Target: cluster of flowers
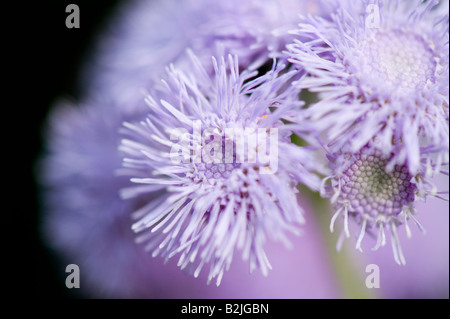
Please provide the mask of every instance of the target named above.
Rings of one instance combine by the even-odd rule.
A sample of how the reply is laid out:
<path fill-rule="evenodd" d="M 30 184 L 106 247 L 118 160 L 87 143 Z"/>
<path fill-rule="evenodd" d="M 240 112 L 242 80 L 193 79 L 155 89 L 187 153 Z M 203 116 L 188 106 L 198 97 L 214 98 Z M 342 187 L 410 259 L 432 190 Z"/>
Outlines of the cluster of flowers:
<path fill-rule="evenodd" d="M 423 230 L 416 217 L 415 202 L 428 196 L 442 196 L 429 181 L 434 175 L 444 173 L 449 160 L 449 87 L 448 4 L 431 1 L 290 1 L 224 1 L 189 0 L 138 2 L 133 18 L 116 20 L 114 36 L 105 36 L 99 47 L 101 59 L 89 64 L 85 76 L 88 100 L 84 107 L 60 106 L 52 116 L 48 156 L 44 159 L 43 182 L 47 188 L 49 213 L 47 231 L 63 250 L 75 245 L 73 237 L 85 232 L 78 219 L 101 219 L 104 223 L 135 218 L 131 228 L 137 235 L 136 239 L 152 256 L 161 255 L 167 260 L 178 254 L 178 265 L 197 276 L 205 265 L 209 266 L 208 281 L 215 280 L 218 286 L 237 249 L 249 263 L 250 270 L 259 269 L 266 275 L 271 266 L 264 250 L 266 238 L 289 244 L 288 233 L 299 234 L 302 227 L 308 227 L 298 195 L 299 183 L 329 198 L 335 213 L 330 215 L 332 232 L 338 220 L 343 220 L 338 249 L 351 232 L 348 223 L 355 222 L 361 230 L 355 234 L 357 249 L 362 250 L 363 236 L 368 232 L 377 236 L 375 250 L 386 244 L 389 234 L 395 259 L 400 265 L 405 263 L 396 229 L 403 226 L 410 235 L 408 221 L 412 220 Z M 193 148 L 196 138 L 196 125 L 213 130 L 200 144 L 204 147 L 211 141 L 221 142 L 207 150 L 217 155 L 214 161 L 196 160 Z M 270 134 L 278 152 L 271 153 L 263 144 L 245 145 L 246 138 L 262 129 Z M 181 139 L 187 144 L 187 160 L 173 161 L 174 148 Z M 222 142 L 231 143 L 231 157 L 224 163 Z M 250 149 L 258 156 L 241 158 L 232 151 Z M 222 133 L 231 128 L 247 133 L 230 137 Z M 277 156 L 276 161 L 262 161 L 263 156 Z M 81 213 L 96 210 L 95 216 Z"/>

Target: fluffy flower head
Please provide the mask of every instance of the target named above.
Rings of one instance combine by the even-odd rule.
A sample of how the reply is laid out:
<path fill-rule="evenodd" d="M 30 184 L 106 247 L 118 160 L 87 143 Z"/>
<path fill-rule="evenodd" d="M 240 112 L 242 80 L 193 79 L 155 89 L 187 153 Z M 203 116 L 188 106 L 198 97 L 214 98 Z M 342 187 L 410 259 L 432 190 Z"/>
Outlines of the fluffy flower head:
<path fill-rule="evenodd" d="M 449 56 L 448 51 L 448 13 L 442 16 L 442 11 L 434 8 L 437 2 L 385 1 L 376 2 L 360 1 L 352 6 L 343 6 L 329 19 L 314 17 L 306 18 L 295 33 L 302 37 L 309 37 L 310 41 L 297 41 L 289 47 L 292 62 L 305 69 L 309 74 L 298 82 L 299 87 L 320 93 L 321 100 L 310 108 L 310 115 L 316 126 L 326 133 L 327 142 L 333 151 L 343 150 L 356 153 L 370 141 L 387 156 L 394 153 L 388 165 L 390 170 L 396 165 L 408 164 L 409 173 L 416 174 L 420 168 L 423 147 L 434 147 L 438 162 L 448 161 L 449 138 L 448 77 Z"/>
<path fill-rule="evenodd" d="M 362 227 L 355 247 L 362 251 L 362 241 L 366 232 L 377 231 L 377 243 L 374 250 L 386 244 L 385 228 L 390 230 L 395 260 L 400 264 L 405 264 L 397 233 L 397 226 L 405 224 L 409 237 L 411 233 L 407 224 L 408 219 L 412 219 L 419 227 L 423 231 L 422 227 L 413 215 L 417 212 L 414 207 L 416 199 L 426 192 L 427 185 L 422 174 L 412 175 L 406 165 L 395 165 L 392 171 L 386 171 L 386 164 L 390 161 L 390 157 L 385 155 L 380 151 L 367 145 L 358 153 L 337 153 L 329 156 L 333 174 L 323 181 L 322 194 L 330 197 L 335 207 L 335 212 L 329 228 L 333 231 L 336 219 L 340 216 L 344 218 L 344 228 L 338 243 L 338 249 L 340 249 L 345 235 L 350 236 L 349 227 L 349 217 Z M 332 185 L 324 185 L 329 178 Z"/>
<path fill-rule="evenodd" d="M 263 249 L 263 244 L 267 236 L 288 243 L 286 232 L 298 233 L 298 225 L 303 222 L 302 211 L 295 195 L 296 183 L 300 181 L 314 189 L 318 188 L 318 178 L 311 172 L 315 163 L 308 149 L 298 147 L 290 143 L 290 131 L 284 127 L 281 118 L 284 113 L 302 105 L 294 97 L 297 91 L 286 85 L 293 73 L 280 74 L 275 62 L 272 70 L 264 75 L 254 78 L 256 73 L 239 72 L 237 57 L 228 56 L 228 63 L 223 59 L 213 61 L 216 76 L 210 77 L 193 53 L 189 51 L 193 67 L 190 73 L 186 74 L 172 67 L 168 68 L 168 77 L 148 97 L 149 113 L 145 122 L 124 124 L 129 138 L 123 140 L 120 148 L 124 155 L 124 165 L 123 174 L 130 175 L 136 186 L 122 189 L 122 197 L 129 198 L 145 192 L 157 192 L 156 199 L 135 212 L 135 217 L 140 219 L 133 226 L 134 231 L 143 233 L 139 238 L 154 255 L 162 254 L 167 259 L 180 252 L 179 266 L 188 268 L 197 276 L 205 263 L 211 263 L 208 280 L 217 277 L 218 285 L 224 272 L 230 265 L 235 247 L 242 249 L 243 259 L 250 259 L 250 271 L 257 267 L 265 274 L 271 268 Z"/>

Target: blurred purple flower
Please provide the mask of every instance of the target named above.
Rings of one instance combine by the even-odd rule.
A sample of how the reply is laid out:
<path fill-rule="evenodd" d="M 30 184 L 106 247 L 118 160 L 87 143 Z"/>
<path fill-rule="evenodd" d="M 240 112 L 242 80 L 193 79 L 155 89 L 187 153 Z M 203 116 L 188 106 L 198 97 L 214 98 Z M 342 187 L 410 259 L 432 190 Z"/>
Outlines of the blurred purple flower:
<path fill-rule="evenodd" d="M 214 73 L 211 56 L 239 55 L 240 69 L 256 69 L 273 58 L 286 59 L 285 55 L 281 53 L 293 38 L 287 31 L 295 27 L 299 12 L 321 14 L 329 11 L 328 6 L 319 4 L 314 0 L 299 1 L 291 0 L 248 0 L 244 1 L 234 0 L 224 1 L 202 0 L 161 0 L 147 1 L 139 0 L 124 3 L 112 21 L 93 52 L 84 70 L 83 83 L 88 90 L 88 95 L 102 93 L 113 96 L 116 102 L 139 103 L 143 98 L 141 91 L 162 75 L 167 64 L 173 63 L 177 66 L 189 67 L 189 61 L 183 51 L 188 47 L 193 49 L 210 75 Z"/>
<path fill-rule="evenodd" d="M 130 184 L 127 178 L 115 176 L 112 172 L 121 166 L 121 159 L 116 149 L 120 141 L 118 129 L 123 121 L 131 118 L 138 119 L 144 116 L 137 111 L 127 113 L 114 106 L 114 102 L 108 99 L 95 98 L 81 106 L 74 105 L 68 101 L 62 101 L 55 105 L 49 120 L 47 135 L 47 150 L 40 163 L 39 178 L 44 190 L 44 205 L 45 211 L 42 232 L 50 247 L 58 252 L 65 261 L 78 264 L 84 272 L 83 279 L 88 291 L 94 295 L 107 291 L 111 294 L 119 289 L 123 289 L 121 295 L 126 297 L 130 285 L 128 276 L 139 266 L 139 262 L 129 264 L 139 250 L 133 242 L 133 236 L 130 232 L 131 222 L 128 211 L 135 209 L 138 202 L 124 201 L 119 196 L 119 189 Z"/>

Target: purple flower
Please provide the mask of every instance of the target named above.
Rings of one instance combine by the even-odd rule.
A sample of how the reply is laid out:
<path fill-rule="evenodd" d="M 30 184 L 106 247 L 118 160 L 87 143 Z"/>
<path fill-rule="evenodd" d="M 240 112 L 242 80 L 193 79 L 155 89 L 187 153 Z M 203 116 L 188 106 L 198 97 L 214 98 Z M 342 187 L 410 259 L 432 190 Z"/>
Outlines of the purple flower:
<path fill-rule="evenodd" d="M 401 247 L 397 230 L 400 225 L 404 225 L 409 238 L 411 234 L 408 222 L 411 218 L 423 233 L 424 229 L 414 216 L 418 212 L 415 208 L 416 199 L 420 198 L 424 199 L 428 195 L 440 196 L 431 188 L 427 178 L 422 174 L 411 175 L 406 165 L 395 165 L 392 170 L 387 170 L 386 166 L 393 155 L 387 156 L 377 149 L 367 145 L 356 153 L 346 153 L 342 152 L 328 155 L 332 174 L 323 180 L 321 191 L 323 195 L 329 197 L 334 206 L 334 214 L 331 220 L 330 229 L 333 233 L 335 221 L 341 216 L 344 220 L 344 226 L 337 244 L 337 250 L 341 249 L 344 237 L 350 237 L 349 224 L 349 219 L 355 221 L 360 227 L 359 233 L 356 243 L 356 248 L 362 252 L 362 241 L 367 231 L 377 238 L 373 251 L 386 244 L 386 233 L 390 233 L 391 240 L 395 261 L 399 264 L 406 264 Z M 329 180 L 331 181 L 330 185 L 324 184 Z"/>
<path fill-rule="evenodd" d="M 140 294 L 134 289 L 131 293 L 132 279 L 127 275 L 143 268 L 144 260 L 139 254 L 140 248 L 134 244 L 129 212 L 137 208 L 141 200 L 150 199 L 142 197 L 133 202 L 121 200 L 118 190 L 131 184 L 126 177 L 115 176 L 114 171 L 121 167 L 121 159 L 117 150 L 120 139 L 119 129 L 123 121 L 143 118 L 143 114 L 137 110 L 125 110 L 117 108 L 110 99 L 97 97 L 76 106 L 68 101 L 60 101 L 49 116 L 46 151 L 40 162 L 39 179 L 42 186 L 45 212 L 41 230 L 48 244 L 66 264 L 74 263 L 78 265 L 83 273 L 82 280 L 89 295 L 127 296 L 132 293 L 135 297 Z"/>
<path fill-rule="evenodd" d="M 318 215 L 308 203 L 308 198 L 302 198 L 307 226 L 302 228 L 302 236 L 293 238 L 293 250 L 280 249 L 280 244 L 268 241 L 265 250 L 272 263 L 273 269 L 267 278 L 257 273 L 250 275 L 242 269 L 247 265 L 237 257 L 219 287 L 205 285 L 204 281 L 184 275 L 172 260 L 166 264 L 144 252 L 141 246 L 135 244 L 129 214 L 145 197 L 126 201 L 119 198 L 118 193 L 120 188 L 131 185 L 127 180 L 113 173 L 121 165 L 117 147 L 120 137 L 117 132 L 123 121 L 130 121 L 132 117 L 116 112 L 108 100 L 100 99 L 81 106 L 63 105 L 55 109 L 51 117 L 51 129 L 48 133 L 48 154 L 43 160 L 45 169 L 41 173 L 46 187 L 45 198 L 46 206 L 43 232 L 52 250 L 60 259 L 63 268 L 70 263 L 79 264 L 82 275 L 80 293 L 86 297 L 140 298 L 335 298 L 348 297 L 342 290 L 333 268 L 332 261 L 326 248 L 324 233 L 315 219 Z M 428 232 L 425 236 L 413 236 L 404 251 L 408 264 L 400 269 L 392 261 L 392 256 L 383 250 L 350 256 L 352 262 L 356 262 L 361 273 L 357 273 L 362 286 L 366 275 L 363 270 L 367 263 L 377 263 L 381 270 L 381 284 L 379 296 L 392 298 L 419 297 L 448 297 L 448 241 L 442 239 L 448 237 L 448 203 L 432 199 L 418 204 L 422 224 Z M 448 179 L 441 180 L 441 188 L 448 184 Z M 341 262 L 350 262 L 343 257 Z M 136 119 L 142 115 L 135 114 Z"/>
<path fill-rule="evenodd" d="M 309 108 L 311 124 L 324 134 L 331 151 L 357 152 L 365 145 L 370 142 L 387 156 L 391 155 L 388 164 L 390 170 L 396 165 L 407 165 L 411 174 L 416 174 L 420 169 L 422 156 L 427 156 L 434 161 L 433 170 L 439 171 L 442 162 L 448 162 L 449 139 L 448 74 L 449 59 L 448 50 L 448 9 L 444 16 L 441 9 L 433 10 L 437 2 L 385 1 L 376 2 L 361 1 L 342 6 L 329 19 L 313 16 L 305 18 L 294 33 L 303 39 L 308 36 L 308 41 L 296 41 L 288 46 L 291 62 L 305 70 L 309 74 L 296 83 L 298 87 L 319 93 L 319 101 Z"/>
<path fill-rule="evenodd" d="M 285 66 L 275 66 L 266 74 L 251 80 L 255 73 L 243 72 L 239 74 L 237 57 L 228 56 L 228 65 L 222 57 L 218 62 L 213 58 L 215 76 L 210 77 L 195 56 L 188 51 L 193 68 L 189 74 L 172 67 L 168 68 L 168 75 L 162 82 L 147 98 L 149 113 L 145 122 L 124 124 L 129 138 L 122 140 L 120 150 L 125 153 L 123 174 L 129 175 L 136 186 L 122 189 L 123 198 L 131 198 L 143 193 L 155 193 L 159 196 L 136 211 L 133 216 L 140 219 L 132 226 L 134 230 L 143 234 L 138 238 L 154 256 L 160 254 L 167 259 L 181 252 L 178 264 L 181 268 L 187 267 L 196 277 L 204 265 L 210 262 L 208 281 L 217 276 L 217 285 L 221 281 L 224 271 L 229 268 L 236 248 L 241 249 L 243 258 L 250 261 L 250 271 L 258 267 L 265 276 L 271 267 L 263 248 L 267 237 L 287 243 L 286 232 L 298 233 L 297 226 L 303 223 L 302 210 L 295 195 L 297 182 L 301 182 L 317 190 L 320 179 L 310 171 L 319 170 L 309 148 L 302 148 L 290 143 L 291 132 L 279 121 L 284 112 L 302 105 L 296 98 L 296 90 L 284 84 L 292 78 L 292 73 L 278 74 Z"/>

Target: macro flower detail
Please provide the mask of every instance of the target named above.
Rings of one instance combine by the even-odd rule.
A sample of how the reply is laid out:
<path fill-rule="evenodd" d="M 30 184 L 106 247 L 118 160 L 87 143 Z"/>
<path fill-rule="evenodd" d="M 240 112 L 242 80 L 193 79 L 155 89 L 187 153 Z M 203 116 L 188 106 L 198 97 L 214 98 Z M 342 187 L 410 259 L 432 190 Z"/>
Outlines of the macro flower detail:
<path fill-rule="evenodd" d="M 137 240 L 144 243 L 153 256 L 161 254 L 166 260 L 181 252 L 178 264 L 181 268 L 186 268 L 197 277 L 204 265 L 211 263 L 207 282 L 216 277 L 218 286 L 224 273 L 230 266 L 235 248 L 242 250 L 243 258 L 250 262 L 250 271 L 258 267 L 265 276 L 271 267 L 262 246 L 268 237 L 290 245 L 285 232 L 298 234 L 298 227 L 303 223 L 302 210 L 295 195 L 297 182 L 301 182 L 314 189 L 318 189 L 320 182 L 314 171 L 319 171 L 310 148 L 301 148 L 289 142 L 291 133 L 281 121 L 283 113 L 301 107 L 301 102 L 293 98 L 298 93 L 290 86 L 283 85 L 293 77 L 293 72 L 281 74 L 275 61 L 272 70 L 256 78 L 256 72 L 243 72 L 239 74 L 237 57 L 228 56 L 228 63 L 223 59 L 213 59 L 215 74 L 213 78 L 209 76 L 193 53 L 188 51 L 194 70 L 188 75 L 172 67 L 168 68 L 168 77 L 162 81 L 162 86 L 152 91 L 147 98 L 149 112 L 146 120 L 138 123 L 125 123 L 125 132 L 129 136 L 122 141 L 120 148 L 124 155 L 123 169 L 118 173 L 128 175 L 136 186 L 124 188 L 121 193 L 124 198 L 132 198 L 138 194 L 155 192 L 158 196 L 133 214 L 139 220 L 134 223 L 133 229 L 141 234 Z"/>
<path fill-rule="evenodd" d="M 397 229 L 399 225 L 405 224 L 408 236 L 412 236 L 406 221 L 412 219 L 423 232 L 424 230 L 414 216 L 416 211 L 414 205 L 416 198 L 419 194 L 418 190 L 423 187 L 423 183 L 419 182 L 423 177 L 419 175 L 415 176 L 411 175 L 406 165 L 395 165 L 392 171 L 386 171 L 386 165 L 390 159 L 381 152 L 366 145 L 360 152 L 351 154 L 347 153 L 329 156 L 334 173 L 324 180 L 321 191 L 323 195 L 330 197 L 335 206 L 335 212 L 329 228 L 334 231 L 334 224 L 339 216 L 344 217 L 344 227 L 337 244 L 338 251 L 341 247 L 345 236 L 350 237 L 349 224 L 349 219 L 356 221 L 361 227 L 355 247 L 362 252 L 362 241 L 366 232 L 377 231 L 377 242 L 374 250 L 386 244 L 385 228 L 390 230 L 394 257 L 398 264 L 406 264 L 401 248 L 397 233 Z M 329 178 L 332 185 L 324 185 Z"/>
<path fill-rule="evenodd" d="M 353 165 L 344 172 L 342 189 L 344 201 L 346 199 L 350 201 L 355 212 L 362 214 L 365 212 L 376 218 L 380 211 L 385 215 L 391 216 L 400 213 L 402 206 L 414 201 L 415 185 L 409 182 L 412 178 L 405 166 L 396 166 L 393 172 L 389 174 L 385 170 L 386 161 L 376 156 L 361 154 L 355 156 L 356 160 Z"/>
<path fill-rule="evenodd" d="M 43 251 L 49 249 L 38 269 L 55 276 L 48 286 L 44 275 L 40 276 L 39 294 L 46 295 L 45 289 L 58 297 L 136 298 L 449 298 L 448 265 L 449 64 L 449 2 L 436 0 L 228 0 L 136 0 L 107 4 L 85 4 L 84 35 L 92 25 L 90 40 L 98 38 L 90 52 L 77 45 L 84 57 L 77 72 L 82 77 L 57 84 L 51 113 L 42 114 L 44 134 L 38 143 L 42 146 L 34 167 L 38 194 L 37 225 Z M 46 22 L 42 35 L 49 37 L 42 65 L 54 65 L 60 75 L 61 64 L 54 61 L 55 53 L 80 41 L 64 28 L 51 28 Z M 81 272 L 81 288 L 69 290 L 66 265 L 75 264 Z M 110 23 L 99 34 L 97 28 L 107 15 Z M 181 309 L 173 306 L 174 316 Z"/>
<path fill-rule="evenodd" d="M 448 12 L 442 16 L 442 10 L 433 10 L 438 2 L 434 1 L 423 2 L 393 1 L 388 0 L 371 4 L 365 0 L 350 6 L 342 6 L 328 19 L 317 17 L 304 18 L 298 29 L 292 32 L 302 39 L 308 37 L 308 41 L 296 41 L 288 46 L 292 62 L 308 74 L 296 83 L 297 87 L 319 93 L 319 101 L 309 108 L 311 122 L 321 131 L 325 133 L 326 141 L 333 152 L 340 151 L 357 152 L 368 143 L 373 143 L 387 155 L 394 154 L 388 164 L 390 169 L 395 165 L 407 165 L 411 174 L 418 173 L 424 154 L 437 163 L 448 162 L 449 146 L 448 67 L 449 63 L 448 48 Z M 365 9 L 369 5 L 378 7 L 379 24 L 373 25 L 365 23 L 368 18 Z M 422 148 L 434 147 L 434 152 L 422 152 Z M 432 167 L 438 172 L 440 168 L 439 164 Z"/>
<path fill-rule="evenodd" d="M 361 52 L 366 58 L 366 63 L 363 67 L 365 73 L 379 79 L 388 86 L 404 89 L 423 89 L 428 81 L 435 82 L 434 76 L 436 68 L 436 62 L 434 58 L 432 50 L 424 39 L 414 34 L 396 30 L 396 32 L 381 32 L 374 37 L 362 44 Z"/>

